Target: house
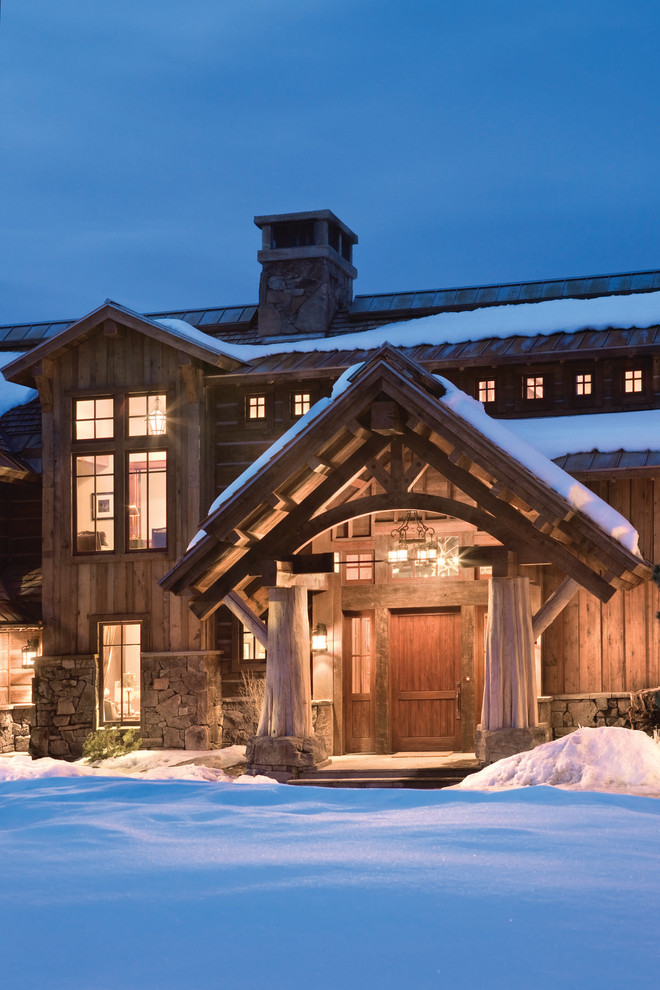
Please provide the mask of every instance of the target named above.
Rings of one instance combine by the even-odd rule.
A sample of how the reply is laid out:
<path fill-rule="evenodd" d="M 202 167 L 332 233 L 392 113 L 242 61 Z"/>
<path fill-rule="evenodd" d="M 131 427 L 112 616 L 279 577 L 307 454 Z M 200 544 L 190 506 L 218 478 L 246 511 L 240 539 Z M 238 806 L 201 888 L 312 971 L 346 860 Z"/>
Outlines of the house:
<path fill-rule="evenodd" d="M 0 635 L 14 636 L 14 653 L 40 637 L 34 677 L 34 710 L 14 686 L 4 705 L 14 738 L 24 738 L 29 720 L 32 754 L 76 758 L 89 731 L 101 724 L 138 725 L 146 746 L 206 749 L 239 739 L 235 710 L 243 673 L 266 677 L 266 704 L 250 760 L 255 768 L 293 773 L 334 753 L 479 749 L 485 760 L 588 724 L 625 724 L 629 691 L 659 684 L 658 590 L 650 580 L 650 562 L 660 559 L 660 272 L 353 297 L 355 234 L 329 210 L 254 218 L 262 233 L 259 305 L 139 315 L 109 301 L 76 322 L 0 327 L 0 346 L 16 353 L 4 372 L 8 381 L 38 388 L 38 399 L 0 417 L 8 462 L 0 467 L 6 533 L 0 577 L 8 595 Z M 41 489 L 42 553 L 18 559 L 18 506 L 35 505 Z M 41 612 L 19 609 L 16 578 L 41 572 Z M 20 421 L 41 411 L 40 465 L 20 447 Z"/>

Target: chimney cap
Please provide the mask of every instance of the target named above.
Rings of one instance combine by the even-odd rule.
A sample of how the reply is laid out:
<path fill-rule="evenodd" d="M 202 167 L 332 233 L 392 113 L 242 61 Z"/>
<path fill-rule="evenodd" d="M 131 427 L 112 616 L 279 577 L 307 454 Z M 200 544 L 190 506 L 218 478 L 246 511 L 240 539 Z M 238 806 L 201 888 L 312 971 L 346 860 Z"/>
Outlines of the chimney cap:
<path fill-rule="evenodd" d="M 331 222 L 337 225 L 345 236 L 349 239 L 352 244 L 358 244 L 358 236 L 330 210 L 325 209 L 323 210 L 309 211 L 279 214 L 254 216 L 254 224 L 259 228 L 279 223 L 323 220 Z"/>

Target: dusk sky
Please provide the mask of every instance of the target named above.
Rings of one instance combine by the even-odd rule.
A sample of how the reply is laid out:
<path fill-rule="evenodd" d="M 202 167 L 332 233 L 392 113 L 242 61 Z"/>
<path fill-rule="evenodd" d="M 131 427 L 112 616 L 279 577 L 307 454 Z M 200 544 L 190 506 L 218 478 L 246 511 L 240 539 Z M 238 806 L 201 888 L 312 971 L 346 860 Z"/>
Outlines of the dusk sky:
<path fill-rule="evenodd" d="M 657 75 L 660 10 L 657 0 L 554 0 L 549 4 L 519 0 L 184 0 L 4 0 L 0 25 L 0 73 L 2 89 L 0 324 L 77 318 L 111 298 L 142 313 L 257 302 L 259 232 L 251 220 L 255 214 L 330 208 L 358 234 L 356 294 L 660 268 L 660 88 Z"/>

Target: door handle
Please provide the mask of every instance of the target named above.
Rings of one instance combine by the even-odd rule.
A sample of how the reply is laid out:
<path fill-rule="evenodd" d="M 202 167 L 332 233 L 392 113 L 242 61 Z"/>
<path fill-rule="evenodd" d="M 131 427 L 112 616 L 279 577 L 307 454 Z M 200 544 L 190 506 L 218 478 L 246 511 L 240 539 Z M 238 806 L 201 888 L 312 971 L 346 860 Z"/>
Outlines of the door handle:
<path fill-rule="evenodd" d="M 457 681 L 456 684 L 455 700 L 456 704 L 456 718 L 459 719 L 461 718 L 461 681 Z"/>

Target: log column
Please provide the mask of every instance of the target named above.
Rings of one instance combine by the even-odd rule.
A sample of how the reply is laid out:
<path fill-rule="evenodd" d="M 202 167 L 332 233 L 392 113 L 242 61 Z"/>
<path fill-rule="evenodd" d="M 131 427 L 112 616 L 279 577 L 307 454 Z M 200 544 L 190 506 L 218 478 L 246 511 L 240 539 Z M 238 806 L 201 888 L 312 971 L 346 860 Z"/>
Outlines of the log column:
<path fill-rule="evenodd" d="M 533 748 L 548 739 L 547 726 L 539 726 L 537 715 L 537 695 L 529 579 L 525 577 L 490 578 L 487 628 L 486 633 L 486 664 L 482 722 L 477 731 L 475 748 L 477 756 L 483 763 L 491 763 L 506 756 Z"/>
<path fill-rule="evenodd" d="M 324 742 L 313 735 L 311 705 L 310 650 L 310 638 L 307 603 L 307 588 L 298 586 L 290 587 L 269 587 L 268 639 L 265 696 L 264 705 L 256 736 L 250 739 L 247 749 L 248 772 L 254 774 L 263 773 L 282 781 L 328 762 Z"/>

